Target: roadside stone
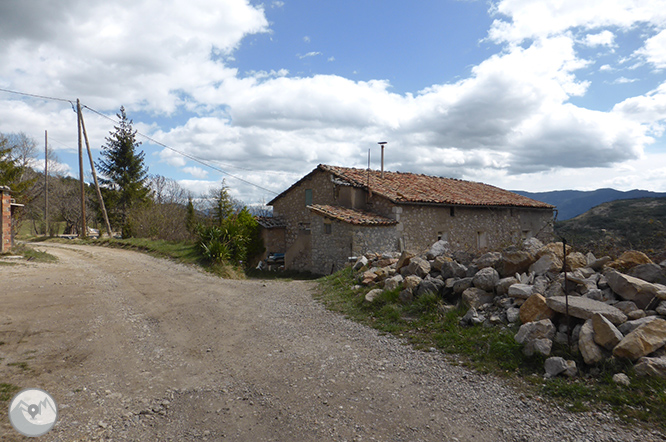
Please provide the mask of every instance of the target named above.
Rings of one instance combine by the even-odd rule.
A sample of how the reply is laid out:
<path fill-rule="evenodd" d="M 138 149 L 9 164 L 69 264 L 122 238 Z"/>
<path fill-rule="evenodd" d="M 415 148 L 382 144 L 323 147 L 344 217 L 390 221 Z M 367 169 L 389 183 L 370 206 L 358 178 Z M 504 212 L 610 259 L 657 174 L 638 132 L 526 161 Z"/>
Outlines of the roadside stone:
<path fill-rule="evenodd" d="M 503 296 L 508 294 L 508 290 L 511 285 L 519 283 L 515 277 L 511 276 L 512 277 L 501 278 L 495 288 L 495 290 L 498 296 Z"/>
<path fill-rule="evenodd" d="M 626 336 L 633 331 L 639 327 L 643 325 L 658 319 L 656 316 L 646 316 L 646 317 L 634 320 L 628 321 L 618 326 L 618 330 L 625 336 Z"/>
<path fill-rule="evenodd" d="M 460 322 L 461 325 L 475 325 L 483 323 L 485 320 L 484 316 L 478 314 L 477 310 L 472 306 L 461 319 Z"/>
<path fill-rule="evenodd" d="M 664 316 L 666 316 L 666 301 L 661 301 L 657 307 L 656 310 L 657 314 Z"/>
<path fill-rule="evenodd" d="M 523 324 L 530 322 L 539 321 L 543 319 L 552 319 L 555 315 L 555 311 L 548 307 L 546 302 L 546 298 L 537 293 L 532 295 L 524 302 L 519 311 L 520 319 Z"/>
<path fill-rule="evenodd" d="M 640 319 L 647 316 L 646 311 L 638 309 L 627 314 L 628 320 L 633 320 Z"/>
<path fill-rule="evenodd" d="M 474 286 L 487 292 L 493 292 L 500 279 L 498 272 L 494 268 L 490 267 L 486 267 L 481 269 L 473 278 L 472 282 Z"/>
<path fill-rule="evenodd" d="M 426 255 L 427 259 L 431 260 L 437 257 L 450 254 L 450 247 L 448 241 L 444 240 L 439 240 L 433 244 L 429 250 Z"/>
<path fill-rule="evenodd" d="M 364 298 L 366 302 L 370 303 L 374 302 L 377 297 L 382 294 L 383 290 L 379 289 L 373 289 L 368 292 L 365 296 L 365 298 Z"/>
<path fill-rule="evenodd" d="M 627 320 L 627 316 L 618 309 L 605 303 L 582 297 L 573 296 L 569 296 L 568 302 L 569 306 L 569 315 L 582 319 L 590 319 L 596 313 L 600 313 L 608 319 L 614 324 L 621 324 Z M 563 295 L 555 297 L 547 298 L 547 305 L 556 312 L 566 314 L 566 299 Z"/>
<path fill-rule="evenodd" d="M 495 268 L 501 259 L 501 252 L 488 252 L 476 259 L 473 263 L 480 268 L 491 267 Z"/>
<path fill-rule="evenodd" d="M 633 250 L 625 252 L 616 260 L 607 265 L 618 270 L 626 271 L 632 268 L 642 264 L 649 264 L 653 262 L 649 257 L 642 252 Z"/>
<path fill-rule="evenodd" d="M 415 291 L 413 292 L 416 297 L 419 297 L 428 293 L 439 294 L 439 287 L 432 281 L 434 280 L 424 279 L 417 287 Z"/>
<path fill-rule="evenodd" d="M 616 373 L 612 378 L 613 382 L 617 384 L 625 386 L 629 386 L 631 382 L 630 383 L 630 379 L 626 374 L 622 373 Z"/>
<path fill-rule="evenodd" d="M 530 237 L 523 240 L 522 245 L 522 250 L 526 251 L 535 256 L 538 252 L 544 245 L 540 240 L 535 237 Z"/>
<path fill-rule="evenodd" d="M 596 271 L 598 271 L 602 270 L 604 266 L 612 261 L 612 258 L 609 256 L 605 256 L 591 261 L 590 261 L 588 256 L 588 267 Z M 592 257 L 594 256 L 593 254 Z"/>
<path fill-rule="evenodd" d="M 535 262 L 529 267 L 529 272 L 533 272 L 537 275 L 543 275 L 549 272 L 552 273 L 559 273 L 562 268 L 562 261 L 553 253 L 548 253 L 543 255 Z"/>
<path fill-rule="evenodd" d="M 440 256 L 436 258 L 432 265 L 433 269 L 439 271 L 444 279 L 447 279 L 453 277 L 462 278 L 466 276 L 467 272 L 467 268 L 463 265 L 447 257 Z"/>
<path fill-rule="evenodd" d="M 629 275 L 643 280 L 652 283 L 656 283 L 666 285 L 666 270 L 661 267 L 659 264 L 650 263 L 638 265 L 630 269 L 627 273 Z"/>
<path fill-rule="evenodd" d="M 566 258 L 567 266 L 567 270 L 572 271 L 577 269 L 587 267 L 587 261 L 586 256 L 579 252 L 573 252 L 568 254 Z"/>
<path fill-rule="evenodd" d="M 511 307 L 506 310 L 507 321 L 510 323 L 516 323 L 519 319 L 520 321 L 520 309 L 515 307 Z"/>
<path fill-rule="evenodd" d="M 378 275 L 373 271 L 369 270 L 365 272 L 362 274 L 361 284 L 366 286 L 371 284 L 375 282 L 378 278 Z"/>
<path fill-rule="evenodd" d="M 502 252 L 502 256 L 500 261 L 497 265 L 497 270 L 502 277 L 506 277 L 519 273 L 527 272 L 531 264 L 535 262 L 536 258 L 530 253 L 525 251 L 508 249 Z"/>
<path fill-rule="evenodd" d="M 641 357 L 635 365 L 634 368 L 636 374 L 640 376 L 646 376 L 655 377 L 666 378 L 666 357 Z"/>
<path fill-rule="evenodd" d="M 516 342 L 524 345 L 523 350 L 524 354 L 530 356 L 537 352 L 549 356 L 552 345 L 552 340 L 555 334 L 555 327 L 550 319 L 545 319 L 538 321 L 532 322 L 522 325 L 515 337 Z"/>
<path fill-rule="evenodd" d="M 368 262 L 369 262 L 367 258 L 364 256 L 360 256 L 362 257 L 359 257 L 353 267 L 353 271 L 357 271 L 366 266 L 367 266 Z"/>
<path fill-rule="evenodd" d="M 421 278 L 423 278 L 430 273 L 431 267 L 430 263 L 426 260 L 422 258 L 418 257 L 413 257 L 408 265 L 401 270 L 401 274 L 404 276 L 413 275 L 419 276 Z"/>
<path fill-rule="evenodd" d="M 561 262 L 564 256 L 563 251 L 563 242 L 556 242 L 554 243 L 550 243 L 541 248 L 537 253 L 537 258 L 539 258 L 545 254 L 550 253 L 554 253 Z M 572 250 L 571 246 L 567 245 L 566 248 L 566 253 L 569 254 Z"/>
<path fill-rule="evenodd" d="M 403 251 L 400 256 L 396 265 L 396 270 L 400 271 L 403 267 L 405 267 L 410 264 L 411 259 L 415 257 L 415 254 L 412 253 L 407 251 Z"/>
<path fill-rule="evenodd" d="M 463 305 L 470 307 L 478 308 L 483 305 L 488 303 L 492 303 L 494 298 L 494 294 L 490 293 L 478 288 L 474 287 L 470 287 L 463 292 L 462 297 L 462 301 Z"/>
<path fill-rule="evenodd" d="M 415 290 L 422 281 L 422 279 L 418 276 L 414 275 L 410 275 L 406 277 L 405 277 L 403 281 L 403 288 L 412 292 Z"/>
<path fill-rule="evenodd" d="M 660 319 L 656 319 L 639 327 L 624 337 L 620 343 L 613 349 L 613 355 L 620 357 L 636 360 L 643 356 L 648 355 L 666 344 L 666 320 Z"/>
<path fill-rule="evenodd" d="M 612 305 L 622 311 L 624 313 L 628 315 L 629 313 L 633 311 L 638 310 L 638 308 L 634 302 L 632 301 L 621 301 L 614 304 Z"/>
<path fill-rule="evenodd" d="M 546 378 L 550 378 L 554 377 L 563 372 L 567 369 L 567 363 L 565 359 L 561 357 L 550 357 L 546 359 L 544 364 L 545 376 Z"/>
<path fill-rule="evenodd" d="M 525 284 L 514 284 L 509 287 L 508 292 L 508 296 L 515 298 L 524 299 L 528 299 L 533 293 L 533 286 Z"/>
<path fill-rule="evenodd" d="M 609 320 L 599 313 L 595 313 L 592 317 L 592 322 L 594 333 L 594 341 L 601 346 L 608 350 L 612 350 L 624 337 L 622 334 Z"/>
<path fill-rule="evenodd" d="M 404 278 L 400 275 L 395 275 L 394 277 L 388 278 L 384 281 L 384 290 L 389 291 L 397 289 L 404 280 Z"/>
<path fill-rule="evenodd" d="M 399 297 L 400 301 L 404 304 L 410 304 L 413 300 L 413 294 L 411 290 L 404 289 L 399 293 Z"/>
<path fill-rule="evenodd" d="M 597 344 L 594 340 L 594 332 L 591 318 L 590 320 L 589 318 L 583 325 L 580 330 L 578 341 L 579 350 L 586 364 L 593 365 L 603 360 L 604 356 L 602 351 L 602 347 Z"/>
<path fill-rule="evenodd" d="M 645 309 L 656 295 L 659 299 L 666 299 L 666 286 L 658 284 L 653 284 L 638 278 L 623 274 L 613 269 L 608 269 L 604 274 L 612 290 L 625 300 L 633 301 L 639 309 Z"/>
<path fill-rule="evenodd" d="M 472 287 L 472 282 L 473 278 L 471 277 L 465 277 L 467 278 L 462 278 L 454 282 L 453 286 L 453 290 L 455 294 L 459 295 L 463 293 L 468 288 Z"/>
<path fill-rule="evenodd" d="M 563 282 L 564 278 L 562 276 L 562 279 L 558 278 L 548 285 L 546 292 L 544 294 L 546 298 L 561 296 L 565 296 L 563 286 Z"/>
<path fill-rule="evenodd" d="M 576 362 L 572 360 L 567 360 L 566 363 L 567 366 L 563 374 L 567 376 L 568 377 L 575 377 L 578 373 Z"/>

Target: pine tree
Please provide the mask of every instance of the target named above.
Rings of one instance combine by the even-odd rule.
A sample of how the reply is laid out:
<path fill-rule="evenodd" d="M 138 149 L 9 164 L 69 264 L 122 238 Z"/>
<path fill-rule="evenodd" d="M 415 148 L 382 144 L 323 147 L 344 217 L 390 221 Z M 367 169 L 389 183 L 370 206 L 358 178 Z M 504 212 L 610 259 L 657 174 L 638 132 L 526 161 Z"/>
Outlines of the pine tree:
<path fill-rule="evenodd" d="M 133 122 L 127 118 L 124 107 L 120 106 L 120 113 L 116 115 L 119 119 L 119 125 L 114 127 L 115 131 L 110 132 L 110 136 L 106 138 L 106 143 L 102 148 L 102 159 L 96 164 L 103 176 L 100 180 L 108 189 L 105 196 L 105 201 L 110 212 L 110 216 L 116 225 L 120 225 L 123 230 L 123 236 L 131 236 L 131 227 L 128 223 L 128 215 L 133 205 L 147 201 L 149 189 L 146 185 L 147 175 L 147 169 L 144 163 L 144 151 L 136 152 L 141 143 L 136 141 L 136 131 L 132 127 Z"/>

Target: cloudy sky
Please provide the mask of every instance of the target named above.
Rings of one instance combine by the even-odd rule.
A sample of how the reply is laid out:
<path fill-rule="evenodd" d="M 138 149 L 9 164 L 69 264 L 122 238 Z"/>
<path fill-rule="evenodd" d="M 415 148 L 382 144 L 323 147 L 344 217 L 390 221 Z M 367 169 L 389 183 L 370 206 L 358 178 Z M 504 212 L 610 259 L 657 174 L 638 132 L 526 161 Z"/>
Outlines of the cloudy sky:
<path fill-rule="evenodd" d="M 75 101 L 113 118 L 122 104 L 139 131 L 171 149 L 141 138 L 150 173 L 171 177 L 196 194 L 224 180 L 234 196 L 250 204 L 269 200 L 319 163 L 366 168 L 369 149 L 373 168 L 379 168 L 379 141 L 386 141 L 386 170 L 424 173 L 480 181 L 510 189 L 534 191 L 600 188 L 666 190 L 666 0 L 500 0 L 494 1 L 404 0 L 116 0 L 112 2 L 83 0 L 3 0 L 0 4 L 0 89 Z M 44 129 L 64 166 L 76 172 L 76 117 L 69 102 L 29 97 L 0 91 L 0 132 L 25 132 L 43 146 Z M 95 155 L 114 123 L 85 108 L 84 116 Z"/>

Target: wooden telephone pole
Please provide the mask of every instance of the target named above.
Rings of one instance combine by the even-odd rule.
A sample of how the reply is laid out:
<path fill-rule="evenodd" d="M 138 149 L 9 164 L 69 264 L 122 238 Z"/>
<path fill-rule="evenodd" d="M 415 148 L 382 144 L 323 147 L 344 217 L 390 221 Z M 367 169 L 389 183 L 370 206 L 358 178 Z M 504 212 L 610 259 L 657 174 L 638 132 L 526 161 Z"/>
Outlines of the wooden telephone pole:
<path fill-rule="evenodd" d="M 49 224 L 48 197 L 48 133 L 45 129 L 45 154 L 44 177 L 44 183 L 45 205 L 45 212 L 44 216 L 45 218 L 45 235 L 50 235 Z"/>
<path fill-rule="evenodd" d="M 80 182 L 81 204 L 81 230 L 78 237 L 83 238 L 87 237 L 86 219 L 85 200 L 85 194 L 84 173 L 83 164 L 82 141 L 81 111 L 80 100 L 77 98 L 77 114 L 78 136 L 78 146 L 79 164 Z"/>

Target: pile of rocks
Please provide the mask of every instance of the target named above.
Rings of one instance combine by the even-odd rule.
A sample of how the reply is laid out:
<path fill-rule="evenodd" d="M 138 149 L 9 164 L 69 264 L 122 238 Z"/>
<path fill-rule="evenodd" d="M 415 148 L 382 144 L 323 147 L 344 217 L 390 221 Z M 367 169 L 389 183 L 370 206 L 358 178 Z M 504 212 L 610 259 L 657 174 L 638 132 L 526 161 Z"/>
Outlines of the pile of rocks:
<path fill-rule="evenodd" d="M 559 243 L 544 244 L 531 237 L 519 247 L 509 247 L 500 252 L 489 252 L 475 259 L 460 253 L 452 253 L 445 241 L 437 241 L 426 254 L 420 256 L 407 252 L 397 255 L 369 254 L 358 259 L 353 268 L 358 271 L 360 284 L 373 287 L 365 296 L 366 302 L 372 302 L 384 291 L 400 289 L 400 302 L 409 303 L 428 292 L 443 297 L 450 309 L 462 304 L 468 311 L 461 319 L 462 324 L 492 326 L 521 325 L 514 339 L 522 344 L 525 355 L 539 353 L 549 356 L 554 342 L 569 343 L 581 354 L 586 364 L 594 365 L 610 357 L 626 358 L 634 362 L 636 374 L 666 377 L 666 261 L 656 265 L 642 252 L 628 251 L 614 261 L 609 257 L 596 258 L 591 252 L 585 255 Z M 575 362 L 555 357 L 546 360 L 546 376 L 576 375 Z"/>

